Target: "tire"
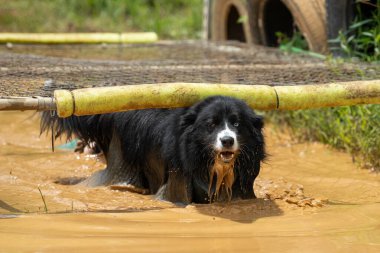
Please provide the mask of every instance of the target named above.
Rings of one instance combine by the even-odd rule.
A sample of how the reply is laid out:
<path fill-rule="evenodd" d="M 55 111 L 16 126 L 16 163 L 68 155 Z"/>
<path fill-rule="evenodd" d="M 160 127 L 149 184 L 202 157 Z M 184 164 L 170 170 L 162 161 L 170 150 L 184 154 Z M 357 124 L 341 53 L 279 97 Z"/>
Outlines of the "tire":
<path fill-rule="evenodd" d="M 242 42 L 253 43 L 258 43 L 259 39 L 255 36 L 252 30 L 252 22 L 250 19 L 251 14 L 249 13 L 247 5 L 245 0 L 214 0 L 209 4 L 208 20 L 208 38 L 214 41 L 237 40 Z M 237 23 L 238 17 L 245 17 L 249 18 L 240 23 Z"/>
<path fill-rule="evenodd" d="M 282 2 L 270 0 L 252 0 L 252 6 L 258 10 L 256 15 L 254 18 L 259 27 L 260 35 L 263 45 L 274 46 L 273 34 L 278 31 L 272 30 L 280 27 L 286 30 L 289 36 L 293 32 L 288 30 L 294 30 L 292 22 L 294 23 L 305 38 L 308 44 L 310 50 L 320 53 L 327 53 L 326 16 L 325 0 L 315 0 L 311 1 L 307 0 L 280 0 Z M 291 17 L 285 16 L 287 11 Z M 272 13 L 277 11 L 278 16 Z M 269 15 L 274 15 L 269 18 L 268 19 Z M 268 25 L 269 22 L 273 23 Z M 277 8 L 279 10 L 273 10 Z"/>
<path fill-rule="evenodd" d="M 346 31 L 353 20 L 354 19 L 353 2 L 352 0 L 326 0 L 327 24 L 327 37 L 329 41 L 329 45 L 330 51 L 334 54 L 332 55 L 340 56 L 344 55 L 339 45 L 341 43 L 334 41 L 330 41 L 336 39 L 339 35 L 339 31 Z"/>
<path fill-rule="evenodd" d="M 316 0 L 312 1 L 298 0 L 282 0 L 289 9 L 293 16 L 295 23 L 298 27 L 301 32 L 306 39 L 311 50 L 320 53 L 327 53 L 328 49 L 327 39 L 326 24 L 326 15 L 325 0 Z"/>
<path fill-rule="evenodd" d="M 285 29 L 285 33 L 292 34 L 294 29 L 293 25 L 295 24 L 306 40 L 310 50 L 320 53 L 327 53 L 328 49 L 326 26 L 326 15 L 325 0 L 244 0 L 210 0 L 208 16 L 208 38 L 215 41 L 236 40 L 268 46 L 278 46 L 276 40 L 275 33 L 279 31 L 284 32 L 280 29 Z M 248 16 L 248 21 L 243 23 L 235 35 L 230 30 L 231 20 L 228 19 L 232 8 L 236 9 L 240 16 Z M 273 14 L 271 7 L 272 4 L 279 5 L 283 8 L 278 11 L 279 15 Z M 285 22 L 281 18 L 286 18 Z M 269 21 L 272 24 L 268 25 Z"/>

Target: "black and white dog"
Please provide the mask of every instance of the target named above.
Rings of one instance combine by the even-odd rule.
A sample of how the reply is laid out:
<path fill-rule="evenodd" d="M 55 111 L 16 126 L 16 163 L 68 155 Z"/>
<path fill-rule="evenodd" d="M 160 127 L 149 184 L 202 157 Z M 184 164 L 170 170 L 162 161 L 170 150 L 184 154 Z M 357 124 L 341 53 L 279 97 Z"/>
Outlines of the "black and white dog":
<path fill-rule="evenodd" d="M 262 118 L 254 113 L 244 102 L 230 97 L 214 96 L 206 99 L 188 108 L 170 109 L 149 109 L 89 116 L 73 116 L 65 119 L 51 118 L 49 113 L 44 113 L 41 122 L 41 132 L 54 127 L 58 136 L 63 134 L 76 136 L 87 143 L 94 142 L 98 145 L 105 155 L 107 167 L 81 183 L 91 186 L 106 185 L 121 185 L 135 192 L 156 194 L 162 198 L 173 202 L 190 203 L 207 203 L 218 200 L 243 199 L 256 198 L 253 189 L 253 183 L 259 173 L 261 161 L 265 158 L 264 139 L 262 132 L 263 124 Z"/>

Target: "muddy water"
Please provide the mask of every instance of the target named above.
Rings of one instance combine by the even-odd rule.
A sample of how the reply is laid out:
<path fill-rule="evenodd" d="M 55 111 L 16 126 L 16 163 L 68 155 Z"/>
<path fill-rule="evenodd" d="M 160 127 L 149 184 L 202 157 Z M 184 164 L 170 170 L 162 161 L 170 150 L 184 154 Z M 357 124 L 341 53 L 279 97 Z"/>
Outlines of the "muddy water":
<path fill-rule="evenodd" d="M 92 157 L 78 156 L 69 151 L 57 150 L 54 154 L 50 150 L 50 141 L 48 137 L 38 135 L 38 116 L 28 113 L 0 112 L 0 252 L 254 252 L 380 252 L 380 176 L 355 168 L 349 156 L 316 143 L 303 144 L 295 143 L 286 135 L 276 134 L 271 127 L 266 127 L 269 157 L 255 186 L 259 198 L 255 200 L 241 201 L 224 204 L 178 206 L 133 193 L 114 191 L 106 187 L 88 188 L 62 184 L 87 176 L 105 165 L 99 160 Z"/>

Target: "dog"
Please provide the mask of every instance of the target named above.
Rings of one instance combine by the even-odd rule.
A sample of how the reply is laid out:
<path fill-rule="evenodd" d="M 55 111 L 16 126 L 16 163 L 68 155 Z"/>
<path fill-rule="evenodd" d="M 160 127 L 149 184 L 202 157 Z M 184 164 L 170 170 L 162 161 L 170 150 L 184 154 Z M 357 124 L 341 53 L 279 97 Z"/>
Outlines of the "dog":
<path fill-rule="evenodd" d="M 107 165 L 105 169 L 96 173 L 81 183 L 90 186 L 110 185 L 124 187 L 132 191 L 144 194 L 154 194 L 161 199 L 177 203 L 208 203 L 216 201 L 229 201 L 233 199 L 250 199 L 255 198 L 253 187 L 254 182 L 259 173 L 261 163 L 265 158 L 265 144 L 262 132 L 263 124 L 263 118 L 255 113 L 245 102 L 230 97 L 220 96 L 212 96 L 187 108 L 167 109 L 148 109 L 87 116 L 72 116 L 68 118 L 52 118 L 48 112 L 43 113 L 41 121 L 41 133 L 54 127 L 56 133 L 55 138 L 65 134 L 70 138 L 75 136 L 86 143 L 95 142 L 104 154 Z"/>

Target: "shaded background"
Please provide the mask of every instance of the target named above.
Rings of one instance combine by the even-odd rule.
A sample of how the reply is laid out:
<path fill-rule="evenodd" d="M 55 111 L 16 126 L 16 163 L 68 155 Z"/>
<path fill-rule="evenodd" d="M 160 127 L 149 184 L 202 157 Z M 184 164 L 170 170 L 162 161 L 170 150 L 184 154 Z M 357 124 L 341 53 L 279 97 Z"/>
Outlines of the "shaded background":
<path fill-rule="evenodd" d="M 172 39 L 199 38 L 201 34 L 202 24 L 202 0 L 161 0 L 157 1 L 151 0 L 83 0 L 79 1 L 75 0 L 41 0 L 37 1 L 23 0 L 0 0 L 0 32 L 121 32 L 144 31 L 152 31 L 157 32 L 161 39 Z"/>

